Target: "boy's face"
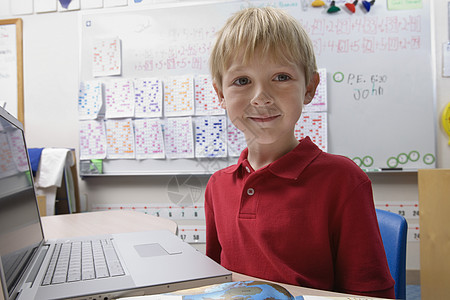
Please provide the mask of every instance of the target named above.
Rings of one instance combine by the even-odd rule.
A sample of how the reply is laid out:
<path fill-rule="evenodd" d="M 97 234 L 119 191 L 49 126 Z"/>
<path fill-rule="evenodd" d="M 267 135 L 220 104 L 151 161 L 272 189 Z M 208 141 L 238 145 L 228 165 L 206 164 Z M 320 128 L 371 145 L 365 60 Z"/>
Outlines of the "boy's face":
<path fill-rule="evenodd" d="M 219 97 L 221 106 L 226 109 L 229 117 L 233 124 L 244 133 L 246 140 L 264 144 L 269 144 L 286 141 L 291 141 L 294 136 L 294 127 L 300 116 L 304 104 L 310 103 L 315 93 L 316 88 L 320 79 L 316 73 L 310 83 L 306 85 L 303 69 L 296 65 L 284 63 L 257 54 L 246 65 L 239 59 L 233 61 L 223 74 L 221 90 L 214 86 Z"/>

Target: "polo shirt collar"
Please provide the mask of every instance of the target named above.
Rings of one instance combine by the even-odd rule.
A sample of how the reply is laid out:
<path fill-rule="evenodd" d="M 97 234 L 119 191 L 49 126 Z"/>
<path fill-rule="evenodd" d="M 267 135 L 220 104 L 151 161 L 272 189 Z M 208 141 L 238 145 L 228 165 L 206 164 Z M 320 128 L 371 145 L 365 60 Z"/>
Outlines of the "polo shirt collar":
<path fill-rule="evenodd" d="M 323 152 L 307 137 L 300 141 L 300 143 L 291 151 L 277 160 L 265 167 L 272 173 L 277 176 L 288 179 L 297 179 L 303 171 L 316 157 Z M 248 148 L 242 151 L 242 152 L 236 165 L 231 166 L 226 169 L 226 173 L 232 173 L 238 170 L 247 159 L 248 153 Z"/>
<path fill-rule="evenodd" d="M 232 165 L 223 170 L 226 173 L 233 173 L 237 171 L 247 159 L 248 153 L 248 148 L 245 148 L 241 153 L 237 163 L 234 165 Z"/>

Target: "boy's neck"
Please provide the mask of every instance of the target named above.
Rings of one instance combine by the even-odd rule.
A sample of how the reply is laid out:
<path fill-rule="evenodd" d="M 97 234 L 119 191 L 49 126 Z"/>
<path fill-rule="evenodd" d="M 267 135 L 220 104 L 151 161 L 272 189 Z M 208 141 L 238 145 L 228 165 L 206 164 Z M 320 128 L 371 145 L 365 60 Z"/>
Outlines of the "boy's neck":
<path fill-rule="evenodd" d="M 248 153 L 247 160 L 254 170 L 257 170 L 273 162 L 289 152 L 295 148 L 300 142 L 294 137 L 288 139 L 288 141 L 283 143 L 279 141 L 275 143 L 271 144 L 262 144 L 255 142 L 248 145 Z"/>

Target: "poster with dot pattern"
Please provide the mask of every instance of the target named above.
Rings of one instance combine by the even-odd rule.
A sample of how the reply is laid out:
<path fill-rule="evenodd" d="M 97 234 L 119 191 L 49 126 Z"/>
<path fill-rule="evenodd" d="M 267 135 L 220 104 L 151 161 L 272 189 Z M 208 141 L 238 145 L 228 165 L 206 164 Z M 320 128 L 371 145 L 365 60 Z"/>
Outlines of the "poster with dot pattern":
<path fill-rule="evenodd" d="M 234 124 L 228 118 L 227 125 L 227 133 L 228 151 L 228 155 L 232 157 L 239 157 L 242 151 L 243 150 L 247 147 L 247 143 L 246 142 L 245 137 L 241 130 L 234 126 Z"/>
<path fill-rule="evenodd" d="M 124 79 L 119 79 L 117 80 L 113 80 L 105 83 L 105 92 L 106 112 L 105 116 L 107 119 L 116 118 L 125 118 L 134 116 L 134 104 L 135 100 L 134 89 L 132 80 Z"/>
<path fill-rule="evenodd" d="M 103 120 L 84 120 L 79 122 L 80 130 L 79 128 L 80 150 L 80 160 L 85 159 L 102 159 L 106 158 L 106 136 L 105 125 Z"/>
<path fill-rule="evenodd" d="M 135 144 L 134 131 L 132 119 L 128 118 L 127 119 L 107 120 L 105 121 L 106 129 L 107 153 L 107 159 L 135 159 Z"/>
<path fill-rule="evenodd" d="M 204 117 L 198 117 L 194 118 L 195 128 L 195 157 L 227 157 L 227 129 L 226 116 L 206 116 Z"/>
<path fill-rule="evenodd" d="M 122 56 L 121 49 L 121 40 L 118 38 L 114 38 L 110 39 L 99 39 L 95 40 L 93 44 L 92 57 L 92 69 L 94 77 L 106 76 L 117 75 L 121 75 Z"/>
<path fill-rule="evenodd" d="M 97 119 L 103 104 L 102 91 L 102 85 L 101 81 L 85 81 L 80 83 L 78 102 L 78 107 L 79 119 L 82 120 Z"/>
<path fill-rule="evenodd" d="M 162 117 L 162 102 L 163 94 L 162 81 L 156 78 L 144 78 L 140 79 L 134 79 L 135 99 L 135 118 L 147 118 Z"/>
<path fill-rule="evenodd" d="M 178 158 L 194 158 L 193 126 L 191 117 L 179 117 L 177 118 L 168 118 L 165 120 L 164 133 L 166 153 L 166 156 L 173 159 Z"/>
<path fill-rule="evenodd" d="M 196 115 L 224 115 L 226 110 L 219 106 L 219 99 L 213 87 L 212 80 L 210 75 L 198 75 L 194 78 L 195 86 L 195 107 Z"/>
<path fill-rule="evenodd" d="M 194 115 L 194 87 L 193 76 L 176 76 L 168 78 L 164 82 L 164 114 L 167 118 L 167 116 L 187 116 Z"/>
<path fill-rule="evenodd" d="M 136 119 L 134 122 L 135 137 L 136 149 L 136 159 L 146 159 L 150 158 L 157 159 L 161 159 L 165 158 L 164 141 L 162 129 L 162 123 L 161 119 L 157 118 L 152 118 L 148 119 Z"/>
<path fill-rule="evenodd" d="M 326 152 L 327 150 L 327 113 L 325 112 L 315 113 L 311 112 L 311 113 L 304 112 L 295 126 L 295 136 L 299 141 L 307 136 L 309 136 L 314 143 L 322 150 Z"/>

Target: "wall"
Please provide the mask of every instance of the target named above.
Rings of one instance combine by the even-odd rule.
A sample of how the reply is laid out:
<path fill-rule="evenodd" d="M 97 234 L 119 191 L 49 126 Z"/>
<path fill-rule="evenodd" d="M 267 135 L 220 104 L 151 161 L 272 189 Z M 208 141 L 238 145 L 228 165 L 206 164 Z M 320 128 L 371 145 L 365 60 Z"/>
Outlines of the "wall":
<path fill-rule="evenodd" d="M 77 105 L 79 54 L 78 12 L 61 12 L 20 16 L 24 22 L 24 75 L 26 136 L 29 147 L 61 147 L 78 148 L 78 130 Z M 147 203 L 152 199 L 156 199 L 160 202 L 170 202 L 167 193 L 167 186 L 171 176 L 153 177 L 105 177 L 80 180 L 80 193 L 86 210 L 94 203 Z M 413 173 L 395 174 L 370 174 L 373 184 L 375 201 L 418 201 L 417 182 L 417 174 Z M 449 40 L 447 10 L 447 1 L 433 0 L 435 14 L 434 19 L 436 46 L 436 71 L 437 95 L 436 112 L 439 120 L 444 107 L 450 99 L 450 78 L 442 78 L 442 44 Z M 439 125 L 437 132 L 437 160 L 439 168 L 450 168 L 450 149 L 448 143 L 448 137 Z M 409 242 L 408 247 L 407 270 L 420 270 L 418 242 Z M 0 18 L 11 18 L 16 17 L 9 14 L 8 0 L 0 0 Z M 199 177 L 204 188 L 208 177 Z M 410 226 L 418 225 L 418 221 L 410 221 Z"/>

